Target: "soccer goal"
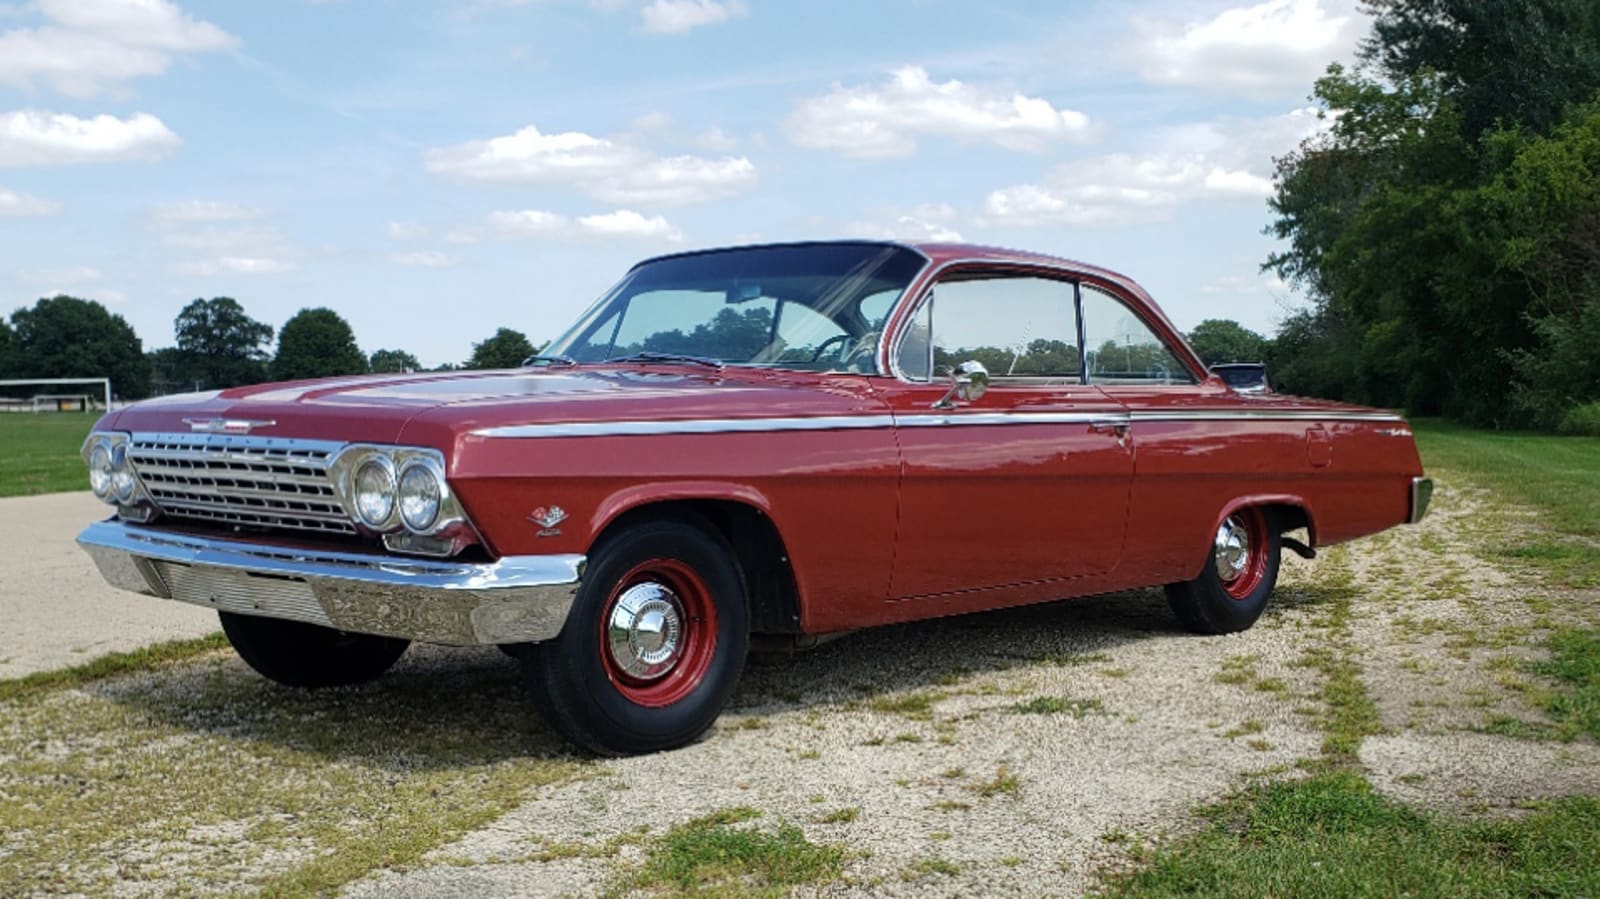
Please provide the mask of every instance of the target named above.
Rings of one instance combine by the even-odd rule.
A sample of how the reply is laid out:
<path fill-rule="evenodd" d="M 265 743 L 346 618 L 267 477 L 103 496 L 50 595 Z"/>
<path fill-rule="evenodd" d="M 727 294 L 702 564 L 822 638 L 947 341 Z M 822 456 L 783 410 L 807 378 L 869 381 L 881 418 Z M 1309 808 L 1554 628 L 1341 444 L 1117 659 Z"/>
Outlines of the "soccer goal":
<path fill-rule="evenodd" d="M 56 378 L 52 379 L 26 379 L 0 380 L 0 411 L 19 412 L 83 412 L 110 411 L 113 402 L 110 378 L 94 378 L 68 379 Z"/>

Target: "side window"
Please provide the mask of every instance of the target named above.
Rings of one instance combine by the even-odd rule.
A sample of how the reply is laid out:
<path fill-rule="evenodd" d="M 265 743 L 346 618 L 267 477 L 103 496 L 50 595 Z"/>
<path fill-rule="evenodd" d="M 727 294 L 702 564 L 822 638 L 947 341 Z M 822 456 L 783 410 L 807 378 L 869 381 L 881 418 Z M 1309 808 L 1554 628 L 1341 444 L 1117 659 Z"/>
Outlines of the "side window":
<path fill-rule="evenodd" d="M 1104 292 L 1086 285 L 1082 288 L 1082 299 L 1087 368 L 1090 383 L 1102 385 L 1186 385 L 1195 383 L 1193 376 L 1157 335 L 1136 315 L 1121 302 Z"/>
<path fill-rule="evenodd" d="M 968 275 L 942 280 L 934 286 L 930 329 L 921 311 L 901 347 L 901 369 L 912 378 L 927 372 L 926 344 L 918 340 L 917 326 L 932 335 L 934 376 L 940 375 L 962 362 L 973 359 L 982 363 L 994 378 L 1038 378 L 1078 380 L 1080 373 L 1072 284 L 1042 278 L 999 275 Z M 920 345 L 924 360 L 918 366 L 910 359 Z"/>

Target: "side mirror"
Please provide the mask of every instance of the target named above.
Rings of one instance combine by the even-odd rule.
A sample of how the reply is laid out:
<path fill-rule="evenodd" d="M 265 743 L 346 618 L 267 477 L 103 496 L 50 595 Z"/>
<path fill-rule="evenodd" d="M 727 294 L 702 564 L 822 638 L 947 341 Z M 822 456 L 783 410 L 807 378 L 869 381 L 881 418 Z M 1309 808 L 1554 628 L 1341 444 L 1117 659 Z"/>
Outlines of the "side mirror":
<path fill-rule="evenodd" d="M 1250 394 L 1259 394 L 1271 392 L 1266 365 L 1262 363 L 1226 363 L 1211 366 L 1211 372 L 1221 378 L 1227 386 L 1239 393 Z"/>
<path fill-rule="evenodd" d="M 971 403 L 981 398 L 988 388 L 990 381 L 989 372 L 983 364 L 975 360 L 969 360 L 956 366 L 951 373 L 951 385 L 949 391 L 933 407 L 943 409 L 955 408 L 960 403 Z"/>

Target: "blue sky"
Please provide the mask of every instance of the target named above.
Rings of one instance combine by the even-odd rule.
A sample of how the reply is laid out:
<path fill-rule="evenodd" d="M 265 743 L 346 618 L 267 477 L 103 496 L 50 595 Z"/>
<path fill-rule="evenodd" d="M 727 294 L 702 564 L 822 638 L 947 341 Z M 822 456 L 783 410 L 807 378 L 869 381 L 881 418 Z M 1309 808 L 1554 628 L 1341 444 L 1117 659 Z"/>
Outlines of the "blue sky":
<path fill-rule="evenodd" d="M 401 4 L 359 0 L 255 3 L 148 0 L 0 1 L 0 311 L 58 292 L 97 298 L 130 321 L 149 349 L 172 344 L 172 318 L 192 298 L 229 295 L 276 328 L 301 307 L 329 305 L 351 321 L 363 350 L 405 348 L 429 365 L 465 359 L 472 343 L 507 325 L 541 342 L 559 331 L 638 258 L 680 248 L 836 236 L 960 239 L 1043 251 L 1110 266 L 1143 282 L 1181 327 L 1224 316 L 1268 333 L 1297 299 L 1258 265 L 1273 248 L 1262 234 L 1273 160 L 1324 125 L 1307 106 L 1311 82 L 1332 59 L 1347 59 L 1368 25 L 1351 0 L 1150 3 L 905 0 L 469 0 Z"/>

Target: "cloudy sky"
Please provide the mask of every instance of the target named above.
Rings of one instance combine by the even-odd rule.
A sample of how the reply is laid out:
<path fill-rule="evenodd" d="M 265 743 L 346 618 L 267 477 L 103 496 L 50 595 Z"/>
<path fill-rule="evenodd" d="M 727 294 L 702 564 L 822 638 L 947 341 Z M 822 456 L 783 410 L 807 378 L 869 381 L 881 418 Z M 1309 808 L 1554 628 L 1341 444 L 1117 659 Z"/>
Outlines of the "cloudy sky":
<path fill-rule="evenodd" d="M 1273 160 L 1320 126 L 1306 96 L 1328 61 L 1347 57 L 1368 26 L 1349 0 L 1269 0 L 1263 3 L 896 0 L 462 0 L 399 4 L 364 0 L 277 0 L 267 3 L 148 0 L 0 0 L 0 312 L 58 292 L 97 298 L 128 319 L 151 349 L 172 343 L 171 320 L 189 299 L 227 294 L 276 327 L 302 306 L 330 305 L 351 320 L 363 349 L 406 348 L 427 364 L 461 360 L 498 326 L 518 327 L 537 342 L 554 336 L 636 259 L 679 248 L 838 236 L 956 239 L 1043 251 L 1107 265 L 1143 282 L 1182 327 L 1224 316 L 1268 332 L 1297 299 L 1258 266 L 1274 245 L 1262 235 Z"/>

